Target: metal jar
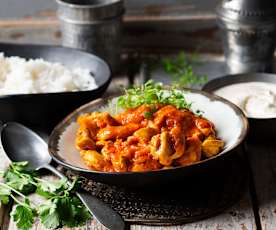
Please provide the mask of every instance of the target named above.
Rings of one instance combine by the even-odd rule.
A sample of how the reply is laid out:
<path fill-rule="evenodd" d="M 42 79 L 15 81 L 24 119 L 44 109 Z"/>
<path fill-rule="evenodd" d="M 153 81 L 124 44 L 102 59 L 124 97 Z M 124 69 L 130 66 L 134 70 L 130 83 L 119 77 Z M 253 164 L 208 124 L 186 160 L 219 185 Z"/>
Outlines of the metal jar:
<path fill-rule="evenodd" d="M 58 15 L 60 22 L 62 37 L 62 45 L 68 47 L 80 49 L 97 55 L 107 61 L 110 65 L 113 72 L 118 72 L 120 65 L 121 46 L 122 36 L 122 17 L 124 13 L 124 0 L 57 0 L 58 6 Z"/>
<path fill-rule="evenodd" d="M 276 19 L 275 0 L 223 0 L 217 9 L 218 20 L 222 35 L 223 45 L 227 68 L 229 73 L 264 72 L 271 72 L 272 70 L 275 45 Z"/>

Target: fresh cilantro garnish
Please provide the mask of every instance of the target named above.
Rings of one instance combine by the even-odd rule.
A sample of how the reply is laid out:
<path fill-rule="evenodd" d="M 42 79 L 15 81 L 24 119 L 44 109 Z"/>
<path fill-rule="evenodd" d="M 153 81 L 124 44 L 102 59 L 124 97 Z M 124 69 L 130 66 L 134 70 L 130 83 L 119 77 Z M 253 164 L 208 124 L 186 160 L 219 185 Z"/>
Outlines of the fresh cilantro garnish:
<path fill-rule="evenodd" d="M 11 195 L 11 189 L 8 187 L 6 187 L 0 184 L 0 199 L 3 204 L 8 204 L 10 199 L 9 200 L 9 196 Z"/>
<path fill-rule="evenodd" d="M 90 217 L 90 215 L 88 211 L 78 198 L 74 196 L 70 196 L 70 193 L 75 190 L 78 184 L 76 179 L 70 186 L 66 186 L 66 184 L 62 184 L 63 188 L 62 190 L 54 195 L 54 193 L 50 198 L 51 202 L 41 205 L 38 210 L 39 216 L 41 220 L 45 227 L 51 229 L 55 228 L 59 226 L 76 227 L 84 224 Z M 56 191 L 60 190 L 58 187 Z"/>
<path fill-rule="evenodd" d="M 145 67 L 144 70 L 144 74 L 146 79 L 152 78 L 153 72 L 158 69 L 162 68 L 171 80 L 172 85 L 180 87 L 191 87 L 191 88 L 195 87 L 200 86 L 206 83 L 208 79 L 207 75 L 197 74 L 194 70 L 194 66 L 197 66 L 201 64 L 198 56 L 196 52 L 191 54 L 188 54 L 182 51 L 177 54 L 176 56 L 172 57 L 161 57 L 160 55 L 156 55 L 148 57 L 141 57 L 137 59 L 137 62 L 143 62 Z"/>
<path fill-rule="evenodd" d="M 85 224 L 87 220 L 89 220 L 91 218 L 90 214 L 87 209 L 81 202 L 77 197 L 72 197 L 71 202 L 72 208 L 74 219 L 76 223 L 76 225 L 80 226 Z"/>
<path fill-rule="evenodd" d="M 153 117 L 153 113 L 151 111 L 148 111 L 144 112 L 144 117 L 148 119 L 151 119 Z"/>
<path fill-rule="evenodd" d="M 14 162 L 10 165 L 10 169 L 12 169 L 16 171 L 21 172 L 26 171 L 26 166 L 27 168 L 28 163 L 27 161 L 24 161 L 20 162 Z"/>
<path fill-rule="evenodd" d="M 163 68 L 167 74 L 171 77 L 174 85 L 182 87 L 191 87 L 197 85 L 201 85 L 207 82 L 208 78 L 207 75 L 200 75 L 195 73 L 193 69 L 193 65 L 198 64 L 198 59 L 196 55 L 193 55 L 190 57 L 183 52 L 181 52 L 174 58 L 166 58 L 162 59 L 162 62 Z"/>
<path fill-rule="evenodd" d="M 53 202 L 48 202 L 48 203 L 40 205 L 38 208 L 38 214 L 42 224 L 48 229 L 55 229 L 59 227 L 60 225 L 60 218 L 59 214 L 57 210 L 57 205 Z"/>
<path fill-rule="evenodd" d="M 38 186 L 40 189 L 41 190 L 45 192 L 53 193 L 61 189 L 69 187 L 68 186 L 67 181 L 66 179 L 62 179 L 54 181 L 49 181 L 40 179 L 36 179 L 39 181 Z"/>
<path fill-rule="evenodd" d="M 26 204 L 20 204 L 16 205 L 10 215 L 16 223 L 16 225 L 19 229 L 26 230 L 30 229 L 32 226 L 34 222 L 35 216 L 34 210 L 30 207 L 28 203 L 24 203 Z"/>
<path fill-rule="evenodd" d="M 40 178 L 36 178 L 38 182 L 37 184 L 36 193 L 46 198 L 50 198 L 59 192 L 60 192 L 68 188 L 68 183 L 66 179 L 62 179 L 54 181 L 50 181 L 41 179 Z"/>
<path fill-rule="evenodd" d="M 33 178 L 36 175 L 35 172 L 26 170 L 28 162 L 13 162 L 4 173 L 3 177 L 5 180 L 6 184 L 24 194 L 27 194 L 32 192 L 35 191 L 35 182 Z"/>
<path fill-rule="evenodd" d="M 186 101 L 185 97 L 183 92 L 174 88 L 169 90 L 164 87 L 161 83 L 156 83 L 152 80 L 148 80 L 144 85 L 140 86 L 136 86 L 132 88 L 125 90 L 125 94 L 118 98 L 118 106 L 126 109 L 130 108 L 134 108 L 144 104 L 148 105 L 163 104 L 165 105 L 170 104 L 175 106 L 179 109 L 189 109 L 192 105 Z"/>
<path fill-rule="evenodd" d="M 17 163 L 12 163 L 2 175 L 5 183 L 0 182 L 0 199 L 3 204 L 7 204 L 11 199 L 17 203 L 10 214 L 19 229 L 26 230 L 31 228 L 36 218 L 39 218 L 42 224 L 48 229 L 55 229 L 62 226 L 73 227 L 77 227 L 84 224 L 91 216 L 86 208 L 75 194 L 79 184 L 77 179 L 70 183 L 70 185 L 66 179 L 52 181 L 41 179 L 33 172 L 27 170 L 27 162 L 21 162 Z M 43 204 L 32 204 L 26 196 L 33 191 L 47 199 Z"/>

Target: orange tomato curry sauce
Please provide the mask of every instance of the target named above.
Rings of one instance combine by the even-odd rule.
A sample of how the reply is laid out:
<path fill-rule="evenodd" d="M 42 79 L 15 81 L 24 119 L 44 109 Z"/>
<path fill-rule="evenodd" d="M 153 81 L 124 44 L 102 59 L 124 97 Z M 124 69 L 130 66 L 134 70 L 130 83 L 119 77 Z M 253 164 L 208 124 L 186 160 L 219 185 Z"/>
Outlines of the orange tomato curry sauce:
<path fill-rule="evenodd" d="M 80 115 L 77 120 L 79 127 L 76 136 L 76 146 L 85 164 L 94 170 L 110 172 L 145 171 L 164 169 L 173 167 L 190 165 L 203 159 L 211 157 L 217 154 L 222 150 L 224 143 L 216 137 L 215 128 L 211 122 L 204 118 L 199 116 L 188 110 L 181 110 L 172 105 L 142 105 L 134 109 L 129 109 L 113 117 L 108 112 L 96 112 Z"/>

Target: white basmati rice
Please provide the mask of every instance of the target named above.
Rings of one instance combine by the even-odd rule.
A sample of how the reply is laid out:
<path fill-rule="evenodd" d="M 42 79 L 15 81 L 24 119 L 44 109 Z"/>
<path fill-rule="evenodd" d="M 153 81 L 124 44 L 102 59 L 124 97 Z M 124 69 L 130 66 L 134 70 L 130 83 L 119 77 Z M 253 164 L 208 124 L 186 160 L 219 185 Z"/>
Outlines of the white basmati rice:
<path fill-rule="evenodd" d="M 91 75 L 88 69 L 84 69 L 78 68 L 70 70 L 61 64 L 59 63 L 52 63 L 45 61 L 42 59 L 32 59 L 28 60 L 18 57 L 5 57 L 3 53 L 0 53 L 0 95 L 15 94 L 47 93 L 58 92 L 91 90 L 97 88 L 95 80 Z"/>

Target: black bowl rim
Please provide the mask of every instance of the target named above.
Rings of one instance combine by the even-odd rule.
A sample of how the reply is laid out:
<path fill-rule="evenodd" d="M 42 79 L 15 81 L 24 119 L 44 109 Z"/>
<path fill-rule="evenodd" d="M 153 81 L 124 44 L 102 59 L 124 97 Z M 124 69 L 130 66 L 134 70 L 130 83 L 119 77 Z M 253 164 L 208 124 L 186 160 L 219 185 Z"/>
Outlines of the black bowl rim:
<path fill-rule="evenodd" d="M 13 99 L 32 97 L 30 96 L 42 97 L 50 95 L 56 96 L 61 95 L 71 95 L 83 93 L 92 92 L 99 90 L 106 87 L 111 81 L 112 75 L 112 71 L 110 65 L 105 61 L 99 57 L 91 53 L 86 52 L 78 49 L 74 49 L 69 47 L 65 47 L 57 45 L 34 44 L 26 43 L 22 44 L 4 43 L 0 42 L 0 46 L 11 46 L 24 47 L 28 46 L 33 47 L 39 49 L 39 48 L 48 49 L 46 48 L 54 49 L 58 48 L 56 49 L 70 50 L 70 51 L 78 53 L 94 59 L 106 67 L 109 73 L 106 81 L 99 85 L 98 84 L 96 88 L 89 90 L 69 91 L 58 92 L 44 93 L 39 93 L 19 94 L 12 94 L 0 95 L 0 100 L 10 98 L 8 99 Z M 19 56 L 17 56 L 23 58 L 25 57 Z M 1 49 L 0 52 L 2 52 Z"/>
<path fill-rule="evenodd" d="M 53 159 L 58 163 L 66 167 L 78 172 L 85 173 L 111 175 L 134 175 L 141 174 L 139 175 L 145 174 L 149 175 L 150 174 L 162 173 L 170 171 L 170 172 L 181 169 L 186 169 L 191 167 L 205 164 L 212 160 L 214 160 L 218 158 L 226 155 L 230 153 L 235 149 L 240 146 L 245 139 L 248 133 L 249 127 L 248 120 L 242 110 L 234 104 L 227 100 L 223 98 L 200 90 L 187 88 L 181 88 L 181 90 L 199 94 L 208 97 L 212 101 L 219 101 L 224 103 L 230 106 L 234 110 L 235 114 L 241 118 L 243 126 L 243 129 L 236 143 L 224 152 L 224 151 L 210 158 L 199 161 L 190 165 L 184 166 L 180 166 L 167 169 L 163 169 L 147 171 L 137 172 L 110 172 L 98 171 L 87 169 L 81 168 L 77 166 L 72 165 L 63 161 L 55 151 L 55 139 L 59 139 L 61 134 L 65 131 L 61 131 L 71 123 L 70 121 L 72 117 L 73 117 L 85 108 L 94 106 L 103 101 L 107 101 L 110 99 L 117 97 L 117 95 L 109 98 L 100 98 L 92 101 L 83 105 L 66 116 L 52 131 L 49 137 L 48 146 L 48 150 Z"/>
<path fill-rule="evenodd" d="M 206 83 L 202 88 L 202 90 L 210 93 L 214 95 L 214 91 L 223 87 L 237 83 L 257 82 L 269 83 L 273 83 L 272 82 L 266 81 L 263 79 L 256 79 L 252 81 L 246 78 L 252 77 L 252 76 L 256 78 L 262 77 L 269 78 L 275 78 L 275 86 L 276 84 L 276 74 L 270 73 L 253 72 L 251 73 L 231 74 L 225 75 L 214 79 Z M 259 121 L 276 120 L 276 116 L 274 117 L 263 118 L 251 117 L 246 117 L 250 120 L 255 121 Z M 219 83 L 217 82 L 222 83 L 219 87 L 215 86 Z M 233 79 L 233 83 L 232 81 L 228 82 L 226 81 Z M 236 83 L 235 80 L 239 80 Z"/>

